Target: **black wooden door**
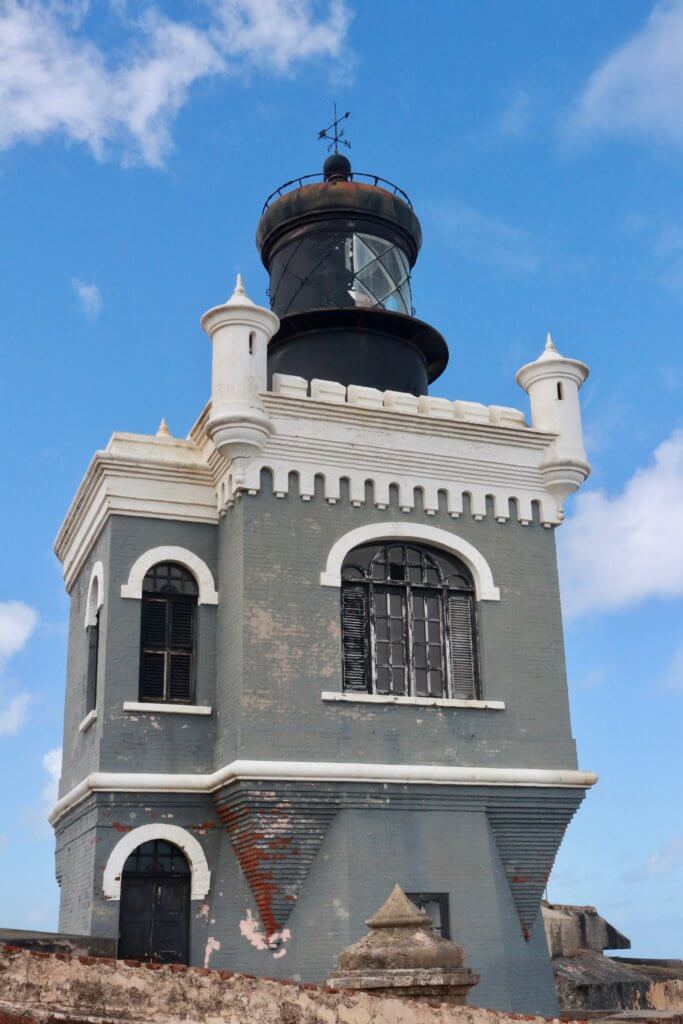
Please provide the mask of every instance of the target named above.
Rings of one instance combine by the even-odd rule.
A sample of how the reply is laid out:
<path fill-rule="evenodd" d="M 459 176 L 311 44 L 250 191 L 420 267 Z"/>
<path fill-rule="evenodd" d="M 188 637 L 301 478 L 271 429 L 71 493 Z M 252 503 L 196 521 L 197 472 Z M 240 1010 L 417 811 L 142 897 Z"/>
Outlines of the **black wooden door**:
<path fill-rule="evenodd" d="M 118 957 L 122 959 L 146 960 L 164 963 L 188 963 L 189 956 L 190 877 L 166 876 L 160 875 L 128 877 L 124 874 L 122 880 L 120 912 Z"/>

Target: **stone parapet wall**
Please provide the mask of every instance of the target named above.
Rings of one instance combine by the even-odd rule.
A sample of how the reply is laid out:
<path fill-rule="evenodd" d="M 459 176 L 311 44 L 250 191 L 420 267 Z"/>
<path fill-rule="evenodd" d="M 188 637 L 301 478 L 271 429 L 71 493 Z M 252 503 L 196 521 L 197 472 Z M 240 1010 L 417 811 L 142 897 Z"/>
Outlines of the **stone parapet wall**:
<path fill-rule="evenodd" d="M 0 948 L 0 1024 L 28 1024 L 46 1021 L 141 1021 L 167 1024 L 176 1021 L 222 1024 L 382 1024 L 506 1024 L 513 1021 L 542 1022 L 544 1018 L 509 1014 L 478 1008 L 373 996 L 362 993 L 333 993 L 322 987 L 261 979 L 249 975 L 176 965 L 141 964 L 133 961 L 33 952 L 7 946 Z"/>

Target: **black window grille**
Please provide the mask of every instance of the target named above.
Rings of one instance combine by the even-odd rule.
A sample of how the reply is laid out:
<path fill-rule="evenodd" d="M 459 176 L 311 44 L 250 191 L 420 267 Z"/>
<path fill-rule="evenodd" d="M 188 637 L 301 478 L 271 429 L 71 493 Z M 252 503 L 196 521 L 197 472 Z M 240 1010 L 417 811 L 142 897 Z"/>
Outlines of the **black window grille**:
<path fill-rule="evenodd" d="M 146 702 L 190 703 L 193 699 L 194 671 L 195 624 L 198 588 L 195 579 L 183 566 L 173 563 L 161 563 L 151 568 L 143 580 L 140 673 L 140 700 Z"/>
<path fill-rule="evenodd" d="M 186 856 L 181 849 L 165 840 L 156 839 L 140 844 L 128 857 L 124 865 L 123 874 L 128 875 L 175 875 L 186 876 L 190 875 L 190 870 Z"/>
<path fill-rule="evenodd" d="M 86 713 L 95 709 L 97 702 L 97 677 L 98 673 L 100 610 L 98 609 L 95 616 L 95 623 L 87 627 L 87 639 L 88 651 L 86 685 Z"/>
<path fill-rule="evenodd" d="M 319 231 L 279 248 L 271 264 L 270 298 L 273 309 L 280 315 L 315 308 L 330 308 L 355 307 L 383 309 L 406 314 L 411 313 L 410 268 L 408 257 L 400 248 L 377 236 L 340 229 Z"/>
<path fill-rule="evenodd" d="M 360 546 L 348 555 L 342 570 L 341 612 L 342 622 L 343 686 L 345 690 L 385 695 L 475 699 L 480 695 L 480 687 L 475 595 L 473 581 L 468 569 L 456 558 L 440 550 L 409 544 L 390 544 Z"/>
<path fill-rule="evenodd" d="M 444 938 L 451 939 L 449 905 L 449 897 L 447 893 L 431 893 L 406 893 L 407 897 L 430 918 L 434 932 Z"/>

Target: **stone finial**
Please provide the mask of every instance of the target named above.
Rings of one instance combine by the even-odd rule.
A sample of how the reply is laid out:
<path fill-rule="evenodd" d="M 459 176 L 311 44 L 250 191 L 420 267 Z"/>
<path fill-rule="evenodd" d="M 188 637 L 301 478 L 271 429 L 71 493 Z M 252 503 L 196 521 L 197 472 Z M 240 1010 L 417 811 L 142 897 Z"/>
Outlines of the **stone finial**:
<path fill-rule="evenodd" d="M 546 337 L 545 350 L 557 351 L 556 347 L 551 336 L 551 332 L 548 332 Z"/>
<path fill-rule="evenodd" d="M 399 885 L 395 885 L 389 899 L 367 922 L 370 932 L 341 953 L 339 959 L 340 970 L 334 972 L 328 982 L 329 987 L 336 990 L 363 990 L 376 994 L 401 995 L 415 999 L 434 1000 L 461 1005 L 466 1002 L 468 990 L 479 982 L 479 976 L 464 966 L 465 953 L 462 947 L 435 934 L 429 917 L 409 900 Z"/>
<path fill-rule="evenodd" d="M 161 438 L 171 438 L 172 436 L 168 428 L 165 418 L 162 418 L 158 429 L 156 433 L 156 437 Z"/>
<path fill-rule="evenodd" d="M 232 294 L 226 303 L 226 306 L 246 306 L 255 307 L 255 303 L 250 298 L 246 292 L 241 274 L 239 272 L 236 277 L 236 283 Z"/>

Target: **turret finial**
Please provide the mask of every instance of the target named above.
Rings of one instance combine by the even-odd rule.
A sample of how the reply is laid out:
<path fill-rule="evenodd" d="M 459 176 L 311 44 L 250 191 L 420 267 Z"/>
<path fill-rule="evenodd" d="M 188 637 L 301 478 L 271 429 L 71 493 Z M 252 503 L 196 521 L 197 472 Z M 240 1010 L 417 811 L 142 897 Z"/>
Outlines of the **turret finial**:
<path fill-rule="evenodd" d="M 556 347 L 549 331 L 546 338 L 545 349 L 547 352 L 548 350 L 553 351 L 557 351 Z"/>
<path fill-rule="evenodd" d="M 159 427 L 156 433 L 156 437 L 163 438 L 169 438 L 172 436 L 168 428 L 165 418 L 162 417 Z"/>
<path fill-rule="evenodd" d="M 238 306 L 242 308 L 245 306 L 254 306 L 253 302 L 246 293 L 241 273 L 237 273 L 235 286 L 232 294 L 225 304 L 228 306 Z"/>

